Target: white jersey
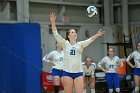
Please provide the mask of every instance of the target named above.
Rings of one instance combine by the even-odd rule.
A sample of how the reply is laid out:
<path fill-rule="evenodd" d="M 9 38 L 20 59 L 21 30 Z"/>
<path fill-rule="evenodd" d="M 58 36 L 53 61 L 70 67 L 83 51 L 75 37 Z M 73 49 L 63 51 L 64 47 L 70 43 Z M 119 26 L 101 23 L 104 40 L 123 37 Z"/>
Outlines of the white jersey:
<path fill-rule="evenodd" d="M 57 32 L 56 30 L 55 32 L 53 32 L 54 35 L 58 43 L 61 44 L 62 48 L 63 46 L 63 50 L 65 55 L 64 62 L 64 66 L 63 70 L 70 73 L 74 73 L 83 72 L 82 61 L 81 62 L 82 56 L 82 52 L 85 47 L 86 47 L 93 41 L 92 38 L 90 38 L 84 41 L 78 42 L 73 45 L 70 44 L 68 40 L 63 39 Z"/>
<path fill-rule="evenodd" d="M 96 64 L 94 63 L 92 63 L 89 67 L 88 69 L 85 63 L 83 63 L 83 66 L 82 64 L 84 73 L 83 75 L 86 76 L 90 76 L 94 77 L 95 70 L 96 68 Z"/>
<path fill-rule="evenodd" d="M 140 53 L 137 51 L 132 52 L 129 56 L 128 56 L 126 61 L 128 62 L 130 59 L 134 58 L 134 61 L 136 65 L 136 68 L 140 68 Z"/>
<path fill-rule="evenodd" d="M 118 68 L 117 64 L 120 63 L 122 67 L 123 65 L 123 64 L 119 58 L 118 56 L 114 56 L 114 58 L 112 60 L 107 56 L 105 57 L 98 63 L 98 67 L 101 68 L 101 67 L 104 63 L 106 69 L 106 73 L 117 73 L 118 69 Z"/>
<path fill-rule="evenodd" d="M 53 68 L 61 70 L 63 69 L 64 53 L 63 51 L 59 52 L 56 50 L 51 52 L 43 58 L 43 61 L 50 62 L 54 64 Z"/>

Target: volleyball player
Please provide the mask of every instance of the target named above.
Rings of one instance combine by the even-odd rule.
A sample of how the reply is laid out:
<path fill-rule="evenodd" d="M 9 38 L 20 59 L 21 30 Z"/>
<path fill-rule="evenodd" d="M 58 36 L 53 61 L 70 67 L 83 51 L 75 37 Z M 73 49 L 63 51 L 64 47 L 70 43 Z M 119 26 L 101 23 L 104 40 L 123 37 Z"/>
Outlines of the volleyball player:
<path fill-rule="evenodd" d="M 98 64 L 98 67 L 102 69 L 105 73 L 106 74 L 105 77 L 107 82 L 109 93 L 113 93 L 113 89 L 115 88 L 115 91 L 118 93 L 120 92 L 119 78 L 117 73 L 120 67 L 124 65 L 122 63 L 119 58 L 119 57 L 114 55 L 115 53 L 115 49 L 111 47 L 108 49 L 108 56 L 106 56 L 103 58 L 101 60 Z M 103 63 L 105 66 L 106 67 L 103 67 Z"/>
<path fill-rule="evenodd" d="M 55 66 L 51 67 L 53 68 L 52 71 L 53 80 L 54 88 L 54 93 L 59 93 L 60 88 L 60 84 L 63 83 L 63 76 L 62 78 L 63 74 L 63 67 L 64 53 L 60 44 L 58 43 L 56 43 L 56 50 L 55 50 L 51 52 L 46 56 L 43 58 L 43 61 L 46 61 L 51 63 Z"/>
<path fill-rule="evenodd" d="M 87 90 L 86 89 L 87 84 L 89 85 L 91 93 L 95 93 L 95 78 L 94 73 L 96 68 L 96 64 L 94 63 L 93 62 L 93 58 L 91 57 L 86 57 L 83 64 L 83 71 L 84 73 L 83 78 L 84 82 L 83 80 L 84 84 L 84 86 L 83 93 L 86 93 Z M 87 80 L 88 80 L 88 81 L 87 82 Z M 89 83 L 90 84 L 88 84 L 88 83 Z"/>
<path fill-rule="evenodd" d="M 50 13 L 50 20 L 51 22 L 53 35 L 54 35 L 57 41 L 58 42 L 60 43 L 63 49 L 65 57 L 64 59 L 63 76 L 64 92 L 65 93 L 72 93 L 73 85 L 76 92 L 77 93 L 82 93 L 83 91 L 83 70 L 81 58 L 82 58 L 82 52 L 85 47 L 86 47 L 98 37 L 102 36 L 104 34 L 104 30 L 103 32 L 101 28 L 95 35 L 88 39 L 84 41 L 78 42 L 77 41 L 77 34 L 75 29 L 71 29 L 67 32 L 66 33 L 66 39 L 64 39 L 58 34 L 55 21 L 56 21 L 56 17 L 55 13 Z"/>
<path fill-rule="evenodd" d="M 140 41 L 137 45 L 137 50 L 136 50 L 129 55 L 126 61 L 127 61 L 128 65 L 130 65 L 133 69 L 134 67 L 134 75 L 135 89 L 135 93 L 139 93 L 140 87 Z M 134 58 L 135 65 L 132 65 L 132 62 L 131 64 L 130 59 L 131 59 Z"/>

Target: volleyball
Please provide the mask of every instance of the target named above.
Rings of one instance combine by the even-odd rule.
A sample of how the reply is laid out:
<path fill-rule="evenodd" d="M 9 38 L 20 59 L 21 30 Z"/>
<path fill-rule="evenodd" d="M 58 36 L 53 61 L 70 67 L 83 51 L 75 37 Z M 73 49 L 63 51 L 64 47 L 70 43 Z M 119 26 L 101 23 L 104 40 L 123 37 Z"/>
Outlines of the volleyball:
<path fill-rule="evenodd" d="M 98 11 L 97 13 L 97 8 L 94 6 L 88 6 L 87 8 L 87 12 L 86 12 L 88 16 L 88 17 L 92 17 L 96 15 L 97 15 Z"/>

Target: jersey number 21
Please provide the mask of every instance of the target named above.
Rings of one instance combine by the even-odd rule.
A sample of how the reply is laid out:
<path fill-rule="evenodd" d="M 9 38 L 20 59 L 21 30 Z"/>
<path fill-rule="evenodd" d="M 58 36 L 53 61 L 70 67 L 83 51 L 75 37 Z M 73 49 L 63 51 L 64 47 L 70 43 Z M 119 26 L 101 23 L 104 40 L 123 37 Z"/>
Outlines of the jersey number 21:
<path fill-rule="evenodd" d="M 73 49 L 71 50 L 70 51 L 70 55 L 75 55 L 75 50 Z"/>

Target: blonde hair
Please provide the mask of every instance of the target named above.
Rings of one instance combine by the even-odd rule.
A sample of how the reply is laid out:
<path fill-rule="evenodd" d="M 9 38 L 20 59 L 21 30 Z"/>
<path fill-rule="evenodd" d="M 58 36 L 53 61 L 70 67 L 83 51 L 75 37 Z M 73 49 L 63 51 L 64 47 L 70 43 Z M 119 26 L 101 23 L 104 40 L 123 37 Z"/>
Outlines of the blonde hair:
<path fill-rule="evenodd" d="M 86 61 L 89 57 L 93 63 L 93 58 L 89 56 L 88 56 L 86 57 L 85 57 L 84 61 Z"/>

